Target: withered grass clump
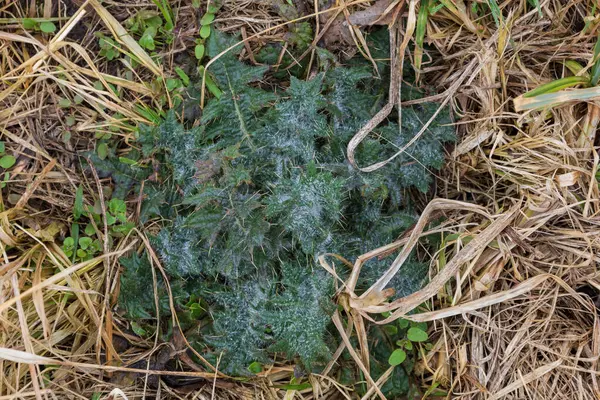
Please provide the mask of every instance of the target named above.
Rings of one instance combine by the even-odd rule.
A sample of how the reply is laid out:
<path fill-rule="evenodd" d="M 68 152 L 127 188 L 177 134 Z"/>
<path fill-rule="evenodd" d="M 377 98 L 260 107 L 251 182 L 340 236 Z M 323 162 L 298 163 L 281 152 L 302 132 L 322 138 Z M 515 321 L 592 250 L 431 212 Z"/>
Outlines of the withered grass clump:
<path fill-rule="evenodd" d="M 415 246 L 426 228 L 426 218 L 444 216 L 446 221 L 439 227 L 447 239 L 431 261 L 431 283 L 421 291 L 392 303 L 383 302 L 381 283 L 361 299 L 353 295 L 352 281 L 340 287 L 346 310 L 333 317 L 345 345 L 359 345 L 350 353 L 363 370 L 372 399 L 388 375 L 375 384 L 368 379 L 368 355 L 365 346 L 373 313 L 397 309 L 394 319 L 417 307 L 421 312 L 408 318 L 430 321 L 434 347 L 417 366 L 423 392 L 445 391 L 449 398 L 495 399 L 502 398 L 596 398 L 600 393 L 597 379 L 600 333 L 595 303 L 600 289 L 597 271 L 599 246 L 596 128 L 598 122 L 596 101 L 572 89 L 544 99 L 544 110 L 528 110 L 512 100 L 543 84 L 573 74 L 564 62 L 577 61 L 589 72 L 593 65 L 599 23 L 592 2 L 581 0 L 489 1 L 497 7 L 487 8 L 480 2 L 462 0 L 445 4 L 426 19 L 426 30 L 419 16 L 419 1 L 390 1 L 384 12 L 404 28 L 399 31 L 399 56 L 422 63 L 420 79 L 438 87 L 434 101 L 451 103 L 460 117 L 456 124 L 460 139 L 449 158 L 445 172 L 439 176 L 436 196 L 445 200 L 433 201 L 414 230 L 396 243 L 359 259 L 386 254 L 402 245 Z M 352 398 L 353 394 L 326 373 L 310 377 L 311 388 L 300 391 L 275 387 L 290 380 L 294 366 L 276 365 L 255 381 L 235 385 L 211 372 L 187 372 L 188 377 L 207 377 L 189 394 L 176 393 L 169 387 L 149 388 L 148 381 L 155 372 L 146 360 L 125 375 L 115 372 L 160 350 L 156 343 L 140 343 L 123 351 L 116 337 L 137 339 L 120 330 L 121 323 L 111 310 L 118 293 L 118 254 L 148 243 L 141 234 L 126 238 L 112 252 L 80 265 L 71 265 L 56 244 L 63 228 L 49 223 L 69 216 L 76 186 L 85 183 L 89 193 L 97 193 L 110 182 L 94 177 L 79 176 L 76 150 L 91 148 L 94 131 L 115 122 L 111 115 L 117 111 L 133 124 L 147 122 L 134 105 L 153 101 L 153 94 L 143 83 L 147 78 L 169 73 L 147 61 L 131 81 L 103 68 L 85 41 L 86 29 L 77 32 L 85 21 L 92 31 L 99 27 L 119 35 L 119 22 L 111 16 L 129 12 L 127 5 L 105 7 L 92 0 L 59 22 L 63 30 L 51 44 L 46 36 L 24 34 L 13 20 L 0 21 L 0 131 L 9 151 L 19 157 L 4 193 L 0 235 L 5 262 L 0 268 L 0 395 L 9 398 L 91 398 L 98 392 L 104 399 L 113 388 L 115 397 L 141 398 L 160 390 L 162 398 Z M 63 144 L 59 97 L 84 96 L 72 149 Z M 252 13 L 256 4 L 235 6 L 239 29 L 249 30 L 251 23 L 277 17 L 275 13 Z M 417 34 L 424 33 L 422 62 L 408 41 L 403 49 L 404 32 Z M 92 80 L 105 81 L 123 88 L 124 99 L 115 99 L 109 90 L 94 89 Z M 67 10 L 48 0 L 47 16 L 66 16 Z M 0 13 L 7 18 L 22 18 L 27 11 L 16 7 Z M 146 59 L 125 36 L 121 44 Z M 261 39 L 251 39 L 247 58 Z M 283 40 L 284 29 L 267 32 Z M 351 13 L 364 6 L 355 4 L 342 11 Z M 323 265 L 341 264 L 327 257 Z M 276 26 L 268 20 L 262 29 Z"/>
<path fill-rule="evenodd" d="M 546 108 L 527 111 L 514 99 L 541 85 L 573 74 L 564 64 L 576 60 L 588 72 L 593 69 L 598 26 L 588 2 L 540 2 L 539 8 L 526 6 L 525 2 L 505 2 L 499 5 L 503 16 L 498 29 L 490 20 L 476 20 L 464 13 L 449 15 L 453 20 L 470 18 L 482 33 L 477 34 L 448 22 L 430 22 L 427 34 L 442 54 L 446 68 L 437 73 L 437 82 L 450 82 L 475 65 L 467 81 L 453 95 L 456 107 L 462 110 L 464 117 L 457 125 L 463 141 L 455 149 L 441 187 L 440 197 L 461 199 L 476 203 L 495 218 L 491 220 L 466 210 L 447 213 L 450 233 L 458 233 L 460 239 L 450 240 L 440 252 L 450 263 L 466 251 L 470 244 L 490 230 L 490 222 L 513 214 L 503 231 L 477 246 L 477 253 L 464 261 L 453 277 L 442 285 L 434 285 L 427 303 L 432 311 L 420 318 L 435 321 L 436 351 L 429 353 L 421 367 L 425 381 L 446 388 L 453 398 L 592 398 L 598 397 L 598 327 L 596 307 L 600 285 L 597 274 L 598 232 L 597 222 L 599 193 L 596 177 L 598 161 L 595 133 L 598 120 L 595 102 L 585 104 L 573 89 L 547 96 Z M 441 269 L 439 254 L 431 270 Z M 560 102 L 561 98 L 570 96 L 572 100 Z"/>

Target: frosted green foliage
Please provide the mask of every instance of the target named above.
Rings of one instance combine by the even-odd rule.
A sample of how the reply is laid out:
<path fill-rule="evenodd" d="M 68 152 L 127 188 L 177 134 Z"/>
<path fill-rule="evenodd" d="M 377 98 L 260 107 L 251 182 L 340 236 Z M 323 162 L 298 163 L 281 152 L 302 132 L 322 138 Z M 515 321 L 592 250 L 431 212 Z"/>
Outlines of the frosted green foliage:
<path fill-rule="evenodd" d="M 284 166 L 306 164 L 315 157 L 315 138 L 328 135 L 327 118 L 320 112 L 327 104 L 325 97 L 321 94 L 322 90 L 322 76 L 318 76 L 309 81 L 301 81 L 296 78 L 292 77 L 290 86 L 286 93 L 288 100 L 280 101 L 275 107 L 271 116 L 275 123 L 267 124 L 260 134 L 259 146 L 264 149 L 258 153 L 271 158 L 276 162 L 278 175 L 282 174 Z"/>
<path fill-rule="evenodd" d="M 157 128 L 158 132 L 158 137 L 155 150 L 163 150 L 170 153 L 170 165 L 175 182 L 183 188 L 184 192 L 188 192 L 195 184 L 195 180 L 194 176 L 196 172 L 195 162 L 200 155 L 198 138 L 200 134 L 200 129 L 194 129 L 190 131 L 186 131 L 176 120 L 174 113 L 168 113 L 164 122 Z"/>
<path fill-rule="evenodd" d="M 140 141 L 144 155 L 151 156 L 160 152 L 165 152 L 169 154 L 169 161 L 167 174 L 172 176 L 174 182 L 184 193 L 188 193 L 196 184 L 196 167 L 195 163 L 201 155 L 201 149 L 199 140 L 201 133 L 201 128 L 186 130 L 177 120 L 174 112 L 169 112 L 163 122 L 158 127 L 149 127 L 145 126 L 140 128 Z"/>
<path fill-rule="evenodd" d="M 281 295 L 276 297 L 271 303 L 273 310 L 269 314 L 269 321 L 281 321 L 277 324 L 273 324 L 272 329 L 276 341 L 269 350 L 285 353 L 288 358 L 298 355 L 309 371 L 316 361 L 327 361 L 330 351 L 324 340 L 326 330 L 330 322 L 330 315 L 336 307 L 328 296 L 332 289 L 331 281 L 324 271 L 309 271 L 303 265 L 283 264 L 283 283 L 288 289 Z"/>
<path fill-rule="evenodd" d="M 265 239 L 269 232 L 271 226 L 262 214 L 261 204 L 255 196 L 247 196 L 236 199 L 227 210 L 227 214 L 222 221 L 222 230 L 217 241 L 213 246 L 218 253 L 216 269 L 220 274 L 232 279 L 238 279 L 252 272 L 256 272 L 257 268 L 265 266 L 264 252 L 270 250 L 270 245 Z"/>
<path fill-rule="evenodd" d="M 281 47 L 274 44 L 268 44 L 260 49 L 258 53 L 255 56 L 258 62 L 263 63 L 269 65 L 273 65 L 277 64 L 281 51 Z"/>
<path fill-rule="evenodd" d="M 151 267 L 145 255 L 141 257 L 136 254 L 128 258 L 121 258 L 120 262 L 124 269 L 121 275 L 119 302 L 120 307 L 124 308 L 128 317 L 135 320 L 142 319 L 149 319 L 156 315 L 155 309 L 154 294 L 152 290 L 153 282 Z M 162 285 L 162 279 L 160 281 Z"/>
<path fill-rule="evenodd" d="M 244 45 L 240 42 L 239 37 L 227 35 L 219 31 L 214 30 L 208 40 L 206 47 L 208 56 L 214 58 L 220 55 L 220 53 L 237 44 L 232 50 L 216 59 L 212 65 L 211 70 L 216 82 L 221 88 L 230 88 L 236 91 L 243 91 L 247 90 L 248 84 L 254 82 L 261 80 L 267 69 L 266 67 L 255 67 L 238 61 L 237 57 Z"/>
<path fill-rule="evenodd" d="M 217 237 L 222 229 L 223 225 L 222 223 L 225 212 L 219 205 L 213 204 L 209 204 L 198 212 L 195 212 L 186 218 L 186 225 L 198 233 L 200 240 L 210 240 Z"/>
<path fill-rule="evenodd" d="M 367 39 L 369 50 L 376 63 L 379 75 L 375 77 L 372 65 L 359 56 L 348 61 L 350 68 L 337 68 L 327 74 L 326 83 L 332 88 L 329 98 L 332 105 L 330 109 L 334 117 L 333 126 L 336 138 L 338 138 L 342 151 L 345 151 L 348 141 L 387 101 L 389 69 L 389 39 L 387 30 L 380 29 L 369 35 Z"/>
<path fill-rule="evenodd" d="M 332 105 L 334 140 L 331 146 L 333 160 L 339 160 L 338 155 L 344 152 L 350 139 L 387 101 L 386 96 L 389 84 L 386 80 L 389 75 L 389 66 L 386 62 L 378 61 L 378 67 L 381 78 L 373 79 L 371 69 L 359 66 L 348 68 L 338 68 L 327 74 L 326 83 L 331 89 L 328 99 Z M 385 191 L 380 190 L 382 184 L 388 189 L 387 194 L 396 205 L 402 201 L 401 189 L 413 186 L 426 193 L 431 185 L 433 173 L 442 167 L 444 159 L 443 144 L 455 140 L 454 128 L 449 125 L 452 121 L 446 106 L 419 139 L 384 169 L 398 171 L 393 174 L 366 174 L 350 171 L 354 185 L 362 181 L 361 188 L 367 188 L 367 192 L 383 195 Z M 433 116 L 439 105 L 434 102 L 402 107 L 401 130 L 398 126 L 396 118 L 391 117 L 374 130 L 360 145 L 355 155 L 359 165 L 364 166 L 379 162 L 392 155 L 414 138 L 424 125 Z M 389 53 L 389 43 L 386 30 L 380 30 L 369 36 L 369 47 L 374 58 L 380 60 L 385 60 Z M 401 96 L 403 101 L 424 97 L 424 93 L 414 86 L 402 85 Z M 407 64 L 404 68 L 408 76 L 413 72 Z M 357 64 L 357 60 L 350 63 Z"/>
<path fill-rule="evenodd" d="M 362 83 L 368 80 L 370 84 L 374 83 L 379 87 L 379 82 L 373 80 L 372 72 L 367 68 L 355 67 L 357 68 L 337 68 L 330 72 L 326 76 L 326 83 L 330 88 L 328 99 L 331 105 L 329 109 L 332 113 L 332 122 L 333 132 L 340 141 L 340 145 L 344 146 L 344 151 L 348 141 L 373 115 L 373 108 L 376 104 L 376 97 L 365 90 L 359 90 L 358 86 Z M 335 155 L 339 157 L 340 153 Z"/>
<path fill-rule="evenodd" d="M 329 332 L 333 290 L 332 278 L 314 262 L 320 253 L 336 252 L 350 259 L 397 239 L 415 220 L 405 193 L 412 187 L 427 191 L 430 171 L 442 167 L 444 142 L 453 139 L 453 128 L 439 125 L 451 121 L 446 110 L 406 153 L 385 168 L 373 173 L 363 173 L 351 166 L 344 155 L 348 141 L 387 101 L 385 82 L 373 76 L 369 67 L 337 68 L 324 72 L 307 81 L 292 78 L 287 89 L 273 93 L 258 86 L 266 70 L 239 62 L 233 51 L 219 58 L 210 69 L 224 95 L 208 100 L 198 128 L 188 129 L 178 123 L 172 112 L 159 127 L 140 129 L 140 143 L 149 165 L 145 169 L 156 173 L 155 183 L 146 182 L 142 219 L 158 218 L 164 227 L 151 241 L 173 285 L 201 299 L 211 310 L 202 316 L 202 329 L 195 341 L 204 356 L 220 360 L 219 369 L 232 374 L 247 374 L 250 363 L 287 358 L 310 370 L 318 370 L 336 345 Z M 393 115 L 359 147 L 356 156 L 361 166 L 380 161 L 408 142 L 435 111 L 436 104 L 404 108 L 401 133 Z M 411 261 L 392 282 L 399 296 L 420 289 L 427 268 Z M 357 290 L 363 290 L 389 266 L 390 259 L 370 261 Z M 236 40 L 213 31 L 207 46 L 209 56 L 215 57 Z M 119 299 L 127 311 L 138 302 L 150 301 L 133 290 Z M 146 305 L 135 314 L 153 317 L 152 306 Z"/>
<path fill-rule="evenodd" d="M 291 76 L 299 77 L 303 76 L 308 63 L 306 58 L 302 60 L 299 64 L 294 63 L 294 65 L 290 67 L 293 62 L 297 60 L 296 56 L 301 56 L 300 52 L 292 48 L 288 48 L 283 52 L 283 56 L 281 59 L 280 57 L 283 47 L 281 44 L 267 44 L 266 46 L 262 47 L 255 57 L 258 62 L 271 66 L 276 66 L 278 70 L 269 72 L 273 75 L 273 77 L 280 79 L 287 79 Z M 289 54 L 291 50 L 292 55 Z"/>
<path fill-rule="evenodd" d="M 308 254 L 313 253 L 320 243 L 328 240 L 331 230 L 341 215 L 343 181 L 335 178 L 329 173 L 316 171 L 314 165 L 310 165 L 308 174 L 303 174 L 277 186 L 272 196 L 268 197 L 267 208 L 267 216 L 276 218 L 281 226 L 299 241 L 304 251 Z"/>
<path fill-rule="evenodd" d="M 409 260 L 403 264 L 399 271 L 390 282 L 389 286 L 395 289 L 395 293 L 394 298 L 401 298 L 409 295 L 420 289 L 426 283 L 428 278 L 429 266 L 427 263 L 419 262 L 413 260 Z M 387 264 L 385 270 L 380 270 L 380 276 L 389 268 L 389 264 Z"/>
<path fill-rule="evenodd" d="M 416 215 L 408 212 L 399 211 L 388 215 L 381 213 L 376 204 L 371 204 L 357 211 L 353 220 L 348 222 L 364 228 L 358 229 L 357 236 L 347 241 L 353 254 L 363 254 L 376 248 L 396 240 L 408 228 L 416 222 Z M 400 298 L 419 290 L 426 281 L 429 268 L 427 264 L 408 259 L 389 284 L 396 292 L 394 298 Z M 360 280 L 358 286 L 362 288 L 368 287 L 375 283 L 389 267 L 395 256 L 393 255 L 382 259 L 377 258 L 369 260 L 361 271 Z"/>
<path fill-rule="evenodd" d="M 201 248 L 198 244 L 199 240 L 199 231 L 186 226 L 183 217 L 177 217 L 172 228 L 168 230 L 164 229 L 160 231 L 153 241 L 153 246 L 162 260 L 166 270 L 170 275 L 178 277 L 196 276 L 200 274 L 201 270 L 198 260 L 202 253 Z"/>
<path fill-rule="evenodd" d="M 443 109 L 428 129 L 412 144 L 405 149 L 402 154 L 394 159 L 387 168 L 396 172 L 391 175 L 384 175 L 351 171 L 352 180 L 356 185 L 362 179 L 362 187 L 372 188 L 379 188 L 383 183 L 388 189 L 387 194 L 392 196 L 394 203 L 398 204 L 401 200 L 401 189 L 413 186 L 424 192 L 428 191 L 432 181 L 432 173 L 441 168 L 444 161 L 443 144 L 455 140 L 448 109 Z M 401 128 L 395 123 L 391 122 L 375 130 L 371 137 L 365 139 L 358 148 L 356 154 L 357 162 L 363 166 L 369 165 L 383 160 L 393 155 L 409 143 L 433 115 L 437 109 L 437 104 L 428 104 L 403 107 Z"/>
<path fill-rule="evenodd" d="M 443 143 L 456 140 L 453 129 L 449 126 L 452 122 L 448 110 L 444 108 L 430 126 L 416 142 L 412 145 L 397 159 L 396 164 L 400 165 L 400 174 L 403 185 L 414 185 L 423 192 L 427 192 L 431 182 L 431 172 L 439 169 L 443 166 L 444 160 Z M 400 135 L 397 134 L 393 142 L 398 148 L 402 148 L 413 139 L 415 135 L 434 114 L 438 107 L 437 104 L 426 103 L 426 104 L 403 108 L 402 119 L 402 130 Z"/>
<path fill-rule="evenodd" d="M 216 61 L 211 69 L 216 81 L 224 91 L 219 101 L 212 101 L 208 103 L 203 112 L 201 121 L 206 127 L 204 136 L 205 140 L 222 139 L 219 146 L 227 146 L 244 140 L 244 145 L 253 147 L 252 138 L 255 131 L 260 125 L 259 115 L 261 111 L 277 98 L 274 94 L 247 85 L 261 79 L 268 68 L 250 66 L 239 62 L 235 55 L 242 49 L 238 46 L 237 50 L 232 51 L 222 56 Z M 238 42 L 236 38 L 228 36 L 217 31 L 213 31 L 207 42 L 207 52 L 210 57 L 215 57 L 223 50 Z"/>
<path fill-rule="evenodd" d="M 128 165 L 120 162 L 118 158 L 114 157 L 109 157 L 103 160 L 99 158 L 95 152 L 88 152 L 84 154 L 86 158 L 86 164 L 90 164 L 87 160 L 91 162 L 90 166 L 96 169 L 100 178 L 111 177 L 114 185 L 113 198 L 123 199 L 135 184 L 146 178 L 149 174 L 149 169 L 140 167 L 135 165 Z"/>
<path fill-rule="evenodd" d="M 290 28 L 289 42 L 299 51 L 305 51 L 311 43 L 313 39 L 313 33 L 312 26 L 307 22 L 300 22 L 291 25 Z"/>
<path fill-rule="evenodd" d="M 234 190 L 227 192 L 219 191 L 214 188 L 210 187 L 203 192 L 186 200 L 191 204 L 195 204 L 199 206 L 187 219 L 187 225 L 195 230 L 207 247 L 208 256 L 203 256 L 203 263 L 208 264 L 209 272 L 221 275 L 230 279 L 238 279 L 252 272 L 256 272 L 257 268 L 264 269 L 268 263 L 268 259 L 277 255 L 278 248 L 273 246 L 278 240 L 268 240 L 268 236 L 272 234 L 270 224 L 262 213 L 264 209 L 257 194 L 244 194 Z"/>
<path fill-rule="evenodd" d="M 167 219 L 171 219 L 175 217 L 175 209 L 173 206 L 180 203 L 181 199 L 179 193 L 167 187 L 150 182 L 146 182 L 144 188 L 144 193 L 145 197 L 140 212 L 140 219 L 143 224 L 153 217 L 159 215 Z"/>
<path fill-rule="evenodd" d="M 224 92 L 220 101 L 211 101 L 205 108 L 201 119 L 202 123 L 207 124 L 204 136 L 205 141 L 221 139 L 220 148 L 234 144 L 243 141 L 244 146 L 254 147 L 253 138 L 255 131 L 260 128 L 260 122 L 258 113 L 270 104 L 276 98 L 272 94 L 253 88 L 241 92 L 230 91 Z"/>
<path fill-rule="evenodd" d="M 394 299 L 404 297 L 411 294 L 420 289 L 427 280 L 429 269 L 428 264 L 409 259 L 402 266 L 399 271 L 390 282 L 388 286 L 395 289 Z M 361 282 L 361 286 L 367 287 L 375 283 L 390 266 L 394 257 L 389 257 L 382 260 L 372 260 L 366 263 L 362 271 Z"/>
<path fill-rule="evenodd" d="M 156 310 L 154 286 L 154 279 L 152 273 L 152 268 L 146 254 L 140 256 L 135 253 L 129 257 L 123 257 L 119 259 L 123 269 L 120 282 L 119 306 L 125 309 L 128 318 L 134 320 L 141 320 L 155 318 L 156 314 Z M 156 294 L 158 297 L 159 315 L 163 317 L 171 315 L 168 292 L 164 283 L 163 277 L 157 269 L 156 272 Z M 183 282 L 174 281 L 170 283 L 173 299 L 176 306 L 181 303 L 184 303 L 189 295 L 183 288 Z"/>
<path fill-rule="evenodd" d="M 221 357 L 220 370 L 237 375 L 245 375 L 249 372 L 245 369 L 253 362 L 257 361 L 263 363 L 269 361 L 265 351 L 267 344 L 266 324 L 264 317 L 264 310 L 268 301 L 268 294 L 258 282 L 249 282 L 230 291 L 218 292 L 213 297 L 219 309 L 213 313 L 213 333 L 205 337 L 207 343 L 215 348 L 216 357 Z"/>
<path fill-rule="evenodd" d="M 288 79 L 289 76 L 299 77 L 304 76 L 309 63 L 310 58 L 305 57 L 301 60 L 300 56 L 310 45 L 314 36 L 311 24 L 308 22 L 297 22 L 289 25 L 289 32 L 287 35 L 286 47 L 283 51 L 283 45 L 279 43 L 271 43 L 262 47 L 255 56 L 256 61 L 262 64 L 276 67 L 269 72 L 276 78 L 281 79 Z"/>
<path fill-rule="evenodd" d="M 375 173 L 364 173 L 350 166 L 347 170 L 347 187 L 358 192 L 356 195 L 360 195 L 364 202 L 374 202 L 378 210 L 381 210 L 381 206 L 383 202 L 390 202 L 390 206 L 395 207 L 399 207 L 402 199 L 402 192 L 406 189 L 406 185 L 401 184 L 399 174 L 392 174 L 386 175 Z M 364 160 L 380 160 L 383 150 L 378 142 L 375 146 L 370 146 L 374 143 L 371 139 L 366 139 L 359 149 L 361 162 L 367 162 Z M 374 148 L 373 157 L 365 157 L 364 149 L 370 147 Z"/>

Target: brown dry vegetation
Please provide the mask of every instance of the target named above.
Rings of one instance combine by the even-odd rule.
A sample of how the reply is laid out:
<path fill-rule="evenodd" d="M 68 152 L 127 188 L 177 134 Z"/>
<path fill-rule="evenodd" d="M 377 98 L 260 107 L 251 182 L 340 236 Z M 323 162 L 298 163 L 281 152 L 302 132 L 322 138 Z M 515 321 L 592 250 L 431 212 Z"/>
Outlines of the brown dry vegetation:
<path fill-rule="evenodd" d="M 540 0 L 539 11 L 525 0 L 498 1 L 503 17 L 497 27 L 490 15 L 478 19 L 468 8 L 476 1 L 453 0 L 454 9 L 444 8 L 428 19 L 425 41 L 433 50 L 424 52 L 421 79 L 441 93 L 430 100 L 454 105 L 460 142 L 450 151 L 447 167 L 439 174 L 436 195 L 411 233 L 382 251 L 403 247 L 394 263 L 390 258 L 391 274 L 425 231 L 429 217 L 443 215 L 444 246 L 432 257 L 431 282 L 422 290 L 394 303 L 383 302 L 380 285 L 358 298 L 350 280 L 340 296 L 346 311 L 333 317 L 343 339 L 358 333 L 359 343 L 364 343 L 370 315 L 391 309 L 392 320 L 425 303 L 428 309 L 409 318 L 432 322 L 430 333 L 435 348 L 416 367 L 423 393 L 433 387 L 446 391 L 448 398 L 483 399 L 516 398 L 553 399 L 591 399 L 599 397 L 600 324 L 596 307 L 600 286 L 597 264 L 600 251 L 600 197 L 596 175 L 599 161 L 595 135 L 599 110 L 593 94 L 575 89 L 545 99 L 545 110 L 531 110 L 527 99 L 513 100 L 532 88 L 570 74 L 563 62 L 577 60 L 588 70 L 593 66 L 593 50 L 598 34 L 598 13 L 591 0 Z M 123 32 L 122 21 L 139 7 L 154 7 L 149 3 L 46 0 L 33 9 L 28 2 L 6 1 L 0 4 L 0 134 L 17 161 L 1 199 L 0 235 L 3 263 L 0 267 L 0 399 L 72 399 L 144 397 L 200 399 L 217 398 L 306 399 L 351 398 L 353 394 L 328 375 L 310 377 L 314 388 L 300 391 L 273 389 L 273 382 L 289 381 L 294 366 L 277 365 L 252 382 L 237 383 L 209 372 L 181 373 L 203 379 L 182 392 L 163 384 L 154 389 L 148 384 L 154 373 L 151 355 L 161 351 L 159 343 L 143 343 L 126 331 L 113 310 L 118 290 L 118 256 L 127 250 L 148 244 L 140 232 L 113 244 L 111 251 L 105 236 L 106 255 L 74 266 L 60 250 L 60 237 L 66 233 L 76 187 L 82 183 L 90 195 L 109 189 L 109 180 L 82 174 L 76 152 L 94 147 L 94 132 L 118 123 L 125 142 L 136 124 L 147 122 L 135 106 L 154 103 L 158 94 L 143 84 L 159 75 L 170 76 L 178 53 L 189 50 L 197 31 L 196 11 L 182 2 L 171 2 L 178 9 L 177 38 L 159 67 Z M 270 2 L 230 1 L 218 17 L 217 27 L 242 33 L 248 40 L 246 58 L 265 41 L 284 40 L 286 30 Z M 131 70 L 125 65 L 110 69 L 98 56 L 93 31 L 117 34 L 123 46 L 143 60 L 143 68 Z M 418 1 L 394 1 L 383 11 L 399 28 L 397 57 L 416 58 L 405 47 L 413 32 Z M 14 18 L 37 16 L 58 17 L 61 29 L 57 35 L 28 34 Z M 71 128 L 64 125 L 65 112 L 57 99 L 78 94 L 85 100 L 75 107 L 77 123 Z M 369 7 L 369 1 L 347 7 L 341 0 L 331 13 L 351 14 Z M 366 369 L 368 349 L 359 347 L 353 352 L 356 363 Z M 108 81 L 123 91 L 120 98 L 105 89 Z M 332 27 L 321 16 L 319 34 Z M 66 143 L 61 139 L 65 130 L 71 131 L 72 139 Z M 103 81 L 105 90 L 94 89 L 94 80 Z M 323 258 L 324 266 L 333 266 L 337 259 Z M 377 398 L 377 381 L 368 398 Z M 361 37 L 358 28 L 353 38 L 360 45 Z M 355 329 L 350 331 L 344 321 L 351 321 Z M 129 339 L 138 345 L 122 346 Z M 116 122 L 115 112 L 125 117 Z"/>

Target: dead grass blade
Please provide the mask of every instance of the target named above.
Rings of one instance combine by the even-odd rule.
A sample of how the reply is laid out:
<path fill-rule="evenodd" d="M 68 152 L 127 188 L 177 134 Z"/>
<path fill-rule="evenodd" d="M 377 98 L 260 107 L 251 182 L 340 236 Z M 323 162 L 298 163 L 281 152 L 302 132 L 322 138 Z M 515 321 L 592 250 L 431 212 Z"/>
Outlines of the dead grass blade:
<path fill-rule="evenodd" d="M 510 393 L 530 383 L 535 380 L 539 379 L 556 368 L 562 364 L 562 360 L 557 360 L 544 366 L 538 367 L 533 371 L 521 377 L 518 381 L 514 382 L 495 393 L 490 396 L 489 398 L 494 400 L 503 398 Z"/>

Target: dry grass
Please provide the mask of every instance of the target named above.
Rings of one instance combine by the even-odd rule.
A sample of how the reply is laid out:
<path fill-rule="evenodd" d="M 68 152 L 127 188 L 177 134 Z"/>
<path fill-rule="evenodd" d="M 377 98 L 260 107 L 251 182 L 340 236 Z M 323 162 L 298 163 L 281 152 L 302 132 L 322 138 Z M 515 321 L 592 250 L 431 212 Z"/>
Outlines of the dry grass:
<path fill-rule="evenodd" d="M 541 110 L 520 111 L 532 103 L 513 105 L 513 100 L 532 88 L 568 74 L 562 63 L 573 59 L 590 68 L 599 27 L 590 0 L 540 0 L 540 13 L 522 0 L 498 2 L 503 16 L 497 27 L 491 17 L 477 18 L 467 9 L 474 2 L 457 0 L 428 19 L 425 41 L 433 50 L 424 50 L 421 80 L 437 86 L 435 101 L 454 105 L 460 139 L 438 181 L 437 200 L 432 201 L 409 236 L 359 259 L 340 299 L 346 310 L 333 316 L 345 344 L 351 347 L 349 337 L 357 334 L 359 346 L 350 352 L 364 372 L 373 399 L 386 376 L 376 383 L 369 380 L 366 340 L 373 315 L 392 310 L 391 321 L 416 308 L 423 311 L 409 318 L 430 322 L 434 348 L 416 365 L 423 392 L 434 387 L 448 392 L 447 398 L 491 399 L 508 398 L 599 398 L 600 327 L 596 307 L 600 292 L 597 264 L 600 251 L 600 196 L 596 176 L 599 160 L 594 142 L 598 109 L 593 94 L 570 91 L 544 100 L 558 105 Z M 143 83 L 171 72 L 175 55 L 191 47 L 197 27 L 195 11 L 186 6 L 180 9 L 178 37 L 159 66 L 123 34 L 121 22 L 140 4 L 88 1 L 83 7 L 46 0 L 39 10 L 41 16 L 61 16 L 61 34 L 51 37 L 24 33 L 15 22 L 0 23 L 0 130 L 9 152 L 19 157 L 1 201 L 0 240 L 4 262 L 0 269 L 0 399 L 101 398 L 224 398 L 305 399 L 353 397 L 352 393 L 327 375 L 311 377 L 313 388 L 301 392 L 273 389 L 273 382 L 289 380 L 293 366 L 277 365 L 254 382 L 234 385 L 207 372 L 189 372 L 184 375 L 206 378 L 186 394 L 162 384 L 153 389 L 147 382 L 154 373 L 146 362 L 133 371 L 124 367 L 161 349 L 156 343 L 121 344 L 136 340 L 112 311 L 118 290 L 118 254 L 146 244 L 141 236 L 128 237 L 100 258 L 74 266 L 61 252 L 58 238 L 66 233 L 76 187 L 82 183 L 90 194 L 106 190 L 107 181 L 81 173 L 77 152 L 93 148 L 95 132 L 117 123 L 126 142 L 135 124 L 147 122 L 136 106 L 156 103 L 158 93 Z M 428 218 L 444 213 L 444 246 L 433 256 L 430 285 L 415 294 L 391 303 L 385 301 L 385 285 L 421 236 L 426 234 Z M 246 58 L 264 41 L 284 40 L 283 19 L 265 2 L 228 2 L 216 23 L 224 29 L 241 32 L 248 39 Z M 119 35 L 122 46 L 142 60 L 143 68 L 112 70 L 98 58 L 92 34 L 99 29 Z M 404 246 L 389 272 L 361 297 L 352 292 L 363 260 Z M 397 56 L 414 56 L 401 47 L 416 18 L 417 0 L 404 3 Z M 58 105 L 60 97 L 72 99 L 78 94 L 85 100 L 68 111 L 76 118 L 75 126 L 65 126 L 66 110 Z M 8 2 L 0 7 L 0 17 L 20 18 L 27 15 L 28 9 Z M 120 98 L 107 89 L 107 82 L 120 88 Z M 104 90 L 94 88 L 95 80 L 103 82 Z M 335 260 L 323 259 L 324 265 L 333 266 Z M 72 140 L 62 140 L 68 130 Z"/>
<path fill-rule="evenodd" d="M 541 18 L 536 9 L 525 12 L 525 2 L 515 1 L 501 3 L 505 19 L 499 30 L 490 25 L 480 36 L 435 18 L 428 27 L 428 36 L 442 54 L 446 68 L 438 73 L 438 82 L 448 85 L 476 60 L 478 70 L 452 95 L 457 109 L 463 111 L 457 125 L 463 141 L 455 148 L 450 166 L 442 178 L 440 197 L 468 200 L 482 206 L 497 222 L 518 207 L 509 225 L 493 238 L 486 238 L 477 247 L 477 253 L 462 260 L 457 271 L 427 293 L 428 312 L 420 316 L 422 320 L 435 321 L 433 329 L 437 351 L 429 353 L 420 367 L 425 382 L 437 382 L 449 392 L 451 398 L 536 398 L 593 399 L 600 395 L 597 379 L 600 329 L 595 304 L 599 287 L 597 268 L 600 233 L 598 226 L 599 197 L 596 176 L 598 159 L 593 136 L 580 140 L 590 108 L 578 99 L 539 111 L 515 113 L 511 100 L 540 84 L 568 75 L 561 62 L 574 59 L 588 67 L 592 65 L 593 49 L 598 34 L 590 3 L 583 1 L 541 1 Z M 432 265 L 433 270 L 450 267 L 453 261 L 465 254 L 470 244 L 490 229 L 489 218 L 470 212 L 458 210 L 447 213 L 449 233 L 459 233 L 461 238 L 447 242 L 443 252 L 448 263 L 441 266 L 439 254 Z M 585 286 L 592 297 L 576 291 Z M 474 238 L 469 244 L 462 243 L 466 237 Z M 586 20 L 590 24 L 583 33 Z"/>

